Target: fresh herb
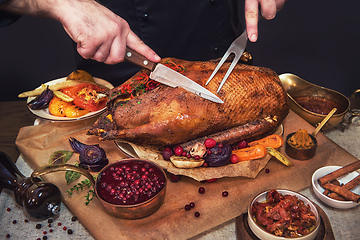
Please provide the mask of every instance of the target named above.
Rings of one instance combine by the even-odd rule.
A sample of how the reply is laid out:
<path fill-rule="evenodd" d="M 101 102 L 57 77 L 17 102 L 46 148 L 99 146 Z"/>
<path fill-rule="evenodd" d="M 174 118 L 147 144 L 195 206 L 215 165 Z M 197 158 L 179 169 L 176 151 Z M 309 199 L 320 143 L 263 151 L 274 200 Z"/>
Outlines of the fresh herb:
<path fill-rule="evenodd" d="M 75 184 L 71 189 L 65 192 L 71 196 L 72 196 L 75 191 L 78 192 L 84 190 L 85 187 L 90 188 L 91 184 L 90 180 L 88 179 L 84 179 L 86 180 L 83 180 L 79 183 Z M 93 200 L 95 192 L 93 191 L 95 190 L 89 189 L 85 197 L 86 200 L 84 204 L 87 205 L 89 204 L 91 200 Z M 93 178 L 96 179 L 96 175 L 94 175 Z"/>
<path fill-rule="evenodd" d="M 65 176 L 65 177 L 67 184 L 69 184 L 74 181 L 80 178 L 81 176 L 81 174 L 77 172 L 71 171 L 66 171 Z M 76 163 L 75 166 L 77 166 L 80 164 Z"/>
<path fill-rule="evenodd" d="M 73 152 L 72 151 L 60 150 L 59 151 L 55 151 L 50 157 L 49 164 L 64 164 L 70 159 L 73 154 Z"/>

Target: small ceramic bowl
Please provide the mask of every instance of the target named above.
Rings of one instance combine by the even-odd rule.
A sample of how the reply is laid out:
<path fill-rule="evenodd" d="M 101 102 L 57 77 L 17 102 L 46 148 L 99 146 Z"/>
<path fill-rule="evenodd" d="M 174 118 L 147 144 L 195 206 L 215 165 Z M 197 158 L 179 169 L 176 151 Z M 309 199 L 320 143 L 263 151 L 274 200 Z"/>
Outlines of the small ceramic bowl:
<path fill-rule="evenodd" d="M 252 206 L 255 202 L 266 202 L 266 195 L 268 191 L 263 192 L 256 196 L 250 203 L 248 210 L 248 223 L 250 228 L 255 235 L 259 238 L 265 240 L 311 240 L 315 239 L 318 233 L 320 224 L 320 216 L 315 205 L 306 197 L 298 193 L 293 191 L 280 189 L 276 189 L 276 191 L 283 195 L 295 195 L 299 199 L 303 201 L 306 205 L 310 206 L 310 207 L 316 218 L 316 223 L 315 227 L 309 234 L 296 238 L 292 238 L 280 237 L 270 233 L 266 231 L 255 222 L 254 218 L 251 214 L 251 210 Z"/>
<path fill-rule="evenodd" d="M 290 138 L 296 133 L 294 132 L 295 133 L 291 133 L 286 137 L 285 146 L 285 151 L 288 156 L 294 159 L 301 160 L 306 160 L 310 159 L 315 156 L 317 145 L 317 139 L 313 136 L 309 134 L 309 135 L 314 142 L 315 143 L 312 147 L 308 149 L 304 149 L 296 148 L 292 146 L 288 143 L 289 138 Z"/>
<path fill-rule="evenodd" d="M 342 209 L 347 209 L 352 208 L 359 205 L 360 203 L 358 203 L 351 201 L 344 201 L 336 200 L 324 195 L 323 192 L 326 190 L 322 188 L 318 182 L 318 179 L 325 175 L 338 169 L 342 167 L 339 166 L 327 166 L 320 168 L 313 173 L 312 178 L 312 187 L 315 194 L 321 201 L 330 206 L 335 208 Z M 359 175 L 359 173 L 355 172 L 353 172 L 336 179 L 340 182 L 340 183 L 345 184 Z M 355 194 L 360 194 L 360 186 L 358 186 L 350 191 L 354 192 Z"/>
<path fill-rule="evenodd" d="M 101 170 L 95 184 L 95 191 L 101 204 L 107 212 L 116 217 L 127 219 L 136 219 L 143 218 L 152 214 L 159 209 L 164 201 L 165 197 L 167 179 L 165 173 L 162 168 L 153 162 L 147 160 L 137 159 L 125 159 L 113 163 Z M 145 184 L 152 182 L 153 185 Z"/>

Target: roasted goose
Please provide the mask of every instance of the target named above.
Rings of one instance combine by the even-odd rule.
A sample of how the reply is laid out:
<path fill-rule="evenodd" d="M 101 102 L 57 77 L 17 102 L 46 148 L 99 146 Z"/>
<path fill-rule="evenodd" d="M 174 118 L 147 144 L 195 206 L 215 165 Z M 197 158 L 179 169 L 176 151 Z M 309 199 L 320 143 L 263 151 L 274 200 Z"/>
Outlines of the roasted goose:
<path fill-rule="evenodd" d="M 200 97 L 181 88 L 174 88 L 162 85 L 128 101 L 117 101 L 115 96 L 119 96 L 120 100 L 124 94 L 116 93 L 121 90 L 121 85 L 108 92 L 109 96 L 112 100 L 108 104 L 108 112 L 104 113 L 91 128 L 87 133 L 100 136 L 101 140 L 121 139 L 140 144 L 162 146 L 179 144 L 210 135 L 224 142 L 232 143 L 246 138 L 260 136 L 276 129 L 287 115 L 289 110 L 286 93 L 276 73 L 270 69 L 242 64 L 238 64 L 233 71 L 220 91 L 217 95 L 223 100 L 224 104 L 215 103 Z M 170 61 L 182 66 L 185 70 L 183 74 L 203 86 L 216 66 L 218 62 L 193 62 L 170 58 L 162 60 L 163 64 Z M 205 88 L 215 93 L 230 63 L 223 66 L 212 81 Z M 143 70 L 123 84 L 133 83 L 140 75 L 148 72 Z"/>

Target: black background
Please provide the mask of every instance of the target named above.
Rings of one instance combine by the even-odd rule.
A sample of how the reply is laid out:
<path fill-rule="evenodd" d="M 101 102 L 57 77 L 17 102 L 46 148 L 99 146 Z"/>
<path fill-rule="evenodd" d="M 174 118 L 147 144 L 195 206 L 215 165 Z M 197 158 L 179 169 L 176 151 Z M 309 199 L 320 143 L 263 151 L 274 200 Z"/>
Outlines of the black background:
<path fill-rule="evenodd" d="M 355 1 L 337 1 L 289 0 L 273 20 L 269 21 L 261 20 L 259 24 L 259 40 L 255 43 L 249 43 L 247 47 L 254 59 L 254 65 L 268 67 L 274 70 L 279 74 L 286 73 L 293 73 L 308 81 L 340 92 L 348 96 L 356 89 L 360 88 L 358 71 L 360 67 L 360 39 L 358 9 L 355 5 Z M 13 24 L 6 27 L 0 28 L 0 76 L 1 86 L 0 101 L 18 100 L 17 95 L 25 90 L 31 90 L 44 82 L 69 75 L 75 69 L 74 56 L 71 41 L 59 23 L 52 20 L 35 18 L 25 16 Z"/>

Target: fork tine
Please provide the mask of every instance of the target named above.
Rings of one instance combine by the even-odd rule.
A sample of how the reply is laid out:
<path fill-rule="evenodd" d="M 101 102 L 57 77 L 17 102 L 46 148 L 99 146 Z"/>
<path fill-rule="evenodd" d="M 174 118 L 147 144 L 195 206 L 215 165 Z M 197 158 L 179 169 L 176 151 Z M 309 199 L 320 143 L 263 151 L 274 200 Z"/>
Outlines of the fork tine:
<path fill-rule="evenodd" d="M 228 77 L 232 71 L 234 67 L 235 67 L 241 56 L 242 55 L 236 55 L 224 77 L 219 86 L 217 90 L 217 94 L 218 93 L 224 84 Z"/>
<path fill-rule="evenodd" d="M 212 79 L 223 64 L 226 60 L 230 54 L 230 52 L 226 52 L 217 66 L 209 78 L 205 85 L 207 85 Z"/>

